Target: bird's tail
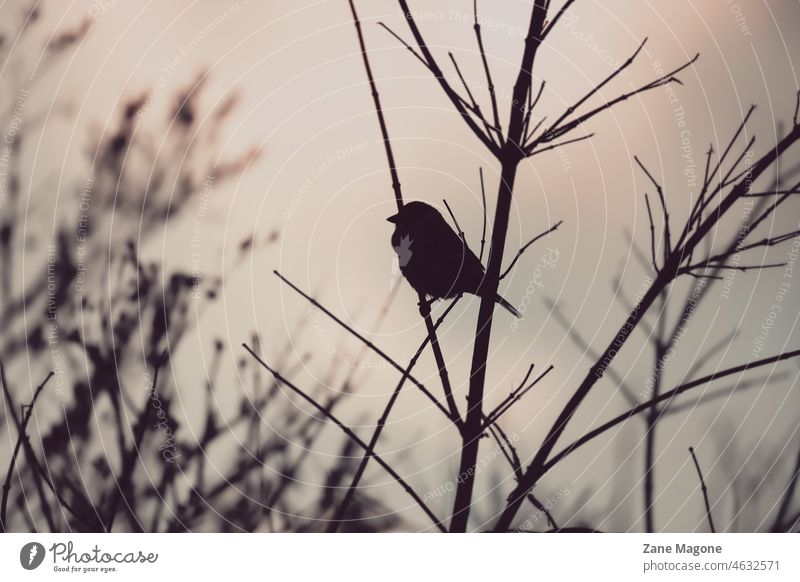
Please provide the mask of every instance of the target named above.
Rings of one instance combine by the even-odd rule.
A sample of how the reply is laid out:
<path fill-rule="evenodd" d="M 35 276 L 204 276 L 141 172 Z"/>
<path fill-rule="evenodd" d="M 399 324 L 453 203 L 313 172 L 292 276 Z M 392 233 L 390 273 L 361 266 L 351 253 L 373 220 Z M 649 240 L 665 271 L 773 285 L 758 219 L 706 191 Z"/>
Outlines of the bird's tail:
<path fill-rule="evenodd" d="M 506 300 L 498 294 L 495 298 L 496 303 L 497 303 L 503 307 L 512 314 L 515 318 L 520 319 L 522 316 L 520 312 Z"/>

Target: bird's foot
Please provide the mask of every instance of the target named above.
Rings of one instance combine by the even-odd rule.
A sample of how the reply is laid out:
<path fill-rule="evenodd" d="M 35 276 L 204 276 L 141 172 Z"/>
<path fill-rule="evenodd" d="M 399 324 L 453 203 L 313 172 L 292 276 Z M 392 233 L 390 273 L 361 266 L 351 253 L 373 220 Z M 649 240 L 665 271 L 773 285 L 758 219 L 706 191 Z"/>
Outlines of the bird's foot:
<path fill-rule="evenodd" d="M 431 310 L 431 306 L 439 299 L 435 298 L 422 298 L 418 303 L 419 308 L 421 313 L 426 314 L 430 314 Z"/>

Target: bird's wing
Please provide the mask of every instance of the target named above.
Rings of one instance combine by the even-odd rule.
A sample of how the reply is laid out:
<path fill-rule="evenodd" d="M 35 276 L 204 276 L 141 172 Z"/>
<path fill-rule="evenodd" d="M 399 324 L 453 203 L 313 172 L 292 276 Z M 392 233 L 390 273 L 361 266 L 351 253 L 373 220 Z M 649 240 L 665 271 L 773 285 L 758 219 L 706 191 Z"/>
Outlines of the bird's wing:
<path fill-rule="evenodd" d="M 429 258 L 432 267 L 439 271 L 434 276 L 448 282 L 448 292 L 446 296 L 451 296 L 461 292 L 472 293 L 477 293 L 483 279 L 484 269 L 477 257 L 454 231 L 446 223 L 442 222 L 434 228 L 426 229 L 425 236 L 421 236 L 414 240 L 413 252 L 418 252 Z"/>

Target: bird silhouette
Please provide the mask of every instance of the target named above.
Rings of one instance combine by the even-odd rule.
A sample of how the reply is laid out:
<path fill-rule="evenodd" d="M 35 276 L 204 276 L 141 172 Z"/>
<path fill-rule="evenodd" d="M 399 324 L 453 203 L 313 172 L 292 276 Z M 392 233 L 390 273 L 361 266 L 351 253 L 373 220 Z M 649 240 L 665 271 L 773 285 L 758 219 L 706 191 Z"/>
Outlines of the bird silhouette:
<path fill-rule="evenodd" d="M 398 257 L 401 272 L 417 292 L 434 299 L 449 298 L 466 293 L 484 297 L 485 271 L 481 262 L 435 208 L 423 202 L 415 201 L 404 205 L 398 213 L 386 219 L 396 225 L 391 239 L 392 245 Z M 517 318 L 522 315 L 507 301 L 497 293 L 493 299 Z"/>

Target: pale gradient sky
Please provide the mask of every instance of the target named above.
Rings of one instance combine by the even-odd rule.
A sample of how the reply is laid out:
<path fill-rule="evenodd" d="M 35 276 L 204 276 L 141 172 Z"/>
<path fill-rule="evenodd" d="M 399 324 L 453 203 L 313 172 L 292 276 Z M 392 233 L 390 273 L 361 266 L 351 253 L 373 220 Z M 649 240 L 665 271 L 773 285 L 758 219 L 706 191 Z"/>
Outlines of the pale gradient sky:
<path fill-rule="evenodd" d="M 359 355 L 359 345 L 323 316 L 310 316 L 307 304 L 270 274 L 276 268 L 404 363 L 425 335 L 413 291 L 403 283 L 383 324 L 374 326 L 393 284 L 389 216 L 394 204 L 375 115 L 346 1 L 112 2 L 71 62 L 48 76 L 49 91 L 32 95 L 33 103 L 69 102 L 75 115 L 46 123 L 38 155 L 27 158 L 32 176 L 62 175 L 59 204 L 68 208 L 74 188 L 86 178 L 89 127 L 96 135 L 112 130 L 121 99 L 161 85 L 142 121 L 142 129 L 160 127 L 172 94 L 205 70 L 211 77 L 202 103 L 209 112 L 233 92 L 241 93 L 240 109 L 217 148 L 227 158 L 259 144 L 265 154 L 234 187 L 215 192 L 206 220 L 201 268 L 226 275 L 223 299 L 200 320 L 196 334 L 175 357 L 173 377 L 190 419 L 200 410 L 201 351 L 219 334 L 236 347 L 256 329 L 261 333 L 267 356 L 274 356 L 300 318 L 307 321 L 295 352 L 318 354 L 296 379 L 302 387 L 322 380 L 333 357 Z M 644 249 L 650 236 L 642 193 L 651 186 L 632 163 L 636 153 L 663 182 L 677 224 L 692 194 L 681 155 L 682 132 L 666 91 L 659 89 L 623 104 L 589 123 L 594 139 L 526 161 L 519 174 L 506 254 L 510 257 L 523 242 L 561 219 L 565 223 L 553 236 L 531 248 L 502 289 L 509 302 L 519 305 L 532 278 L 542 283 L 516 332 L 506 312 L 497 312 L 487 386 L 488 406 L 501 401 L 531 363 L 556 370 L 505 417 L 505 431 L 518 436 L 520 454 L 528 457 L 592 361 L 567 339 L 542 299 L 553 299 L 596 348 L 606 345 L 624 316 L 611 281 L 623 271 L 623 293 L 633 297 L 647 274 L 632 257 L 625 231 Z M 796 0 L 733 2 L 579 1 L 539 54 L 533 75 L 548 82 L 538 113 L 551 119 L 631 54 L 645 36 L 650 39 L 636 63 L 601 94 L 608 98 L 657 76 L 659 61 L 666 71 L 701 52 L 697 65 L 683 73 L 675 93 L 684 112 L 694 163 L 701 174 L 709 141 L 719 152 L 751 103 L 759 106 L 749 130 L 757 134 L 757 153 L 774 144 L 776 123 L 790 121 L 798 82 L 800 3 Z M 380 20 L 410 39 L 396 4 L 388 0 L 358 1 L 406 197 L 439 205 L 446 196 L 474 249 L 480 240 L 481 218 L 478 167 L 485 168 L 490 214 L 496 199 L 498 167 L 452 109 L 429 73 L 376 23 Z M 755 466 L 760 476 L 798 423 L 797 364 L 789 363 L 791 378 L 662 422 L 659 434 L 657 527 L 672 530 L 702 529 L 699 490 L 686 448 L 694 446 L 703 459 L 720 529 L 732 521 L 729 464 Z M 600 439 L 547 476 L 539 487 L 543 497 L 564 486 L 571 492 L 556 512 L 564 522 L 581 514 L 602 530 L 640 529 L 642 423 L 634 420 L 609 439 Z M 755 332 L 772 305 L 781 272 L 737 273 L 729 300 L 714 289 L 666 371 L 667 386 L 679 384 L 696 353 L 737 326 L 742 332 L 723 363 L 740 363 L 752 349 Z M 451 479 L 458 462 L 458 436 L 413 388 L 407 388 L 392 416 L 380 448 L 422 492 Z M 451 74 L 447 51 L 452 49 L 486 112 L 489 107 L 470 20 L 472 1 L 447 0 L 430 9 L 418 2 L 423 32 L 443 68 Z M 506 126 L 510 91 L 519 60 L 531 2 L 487 2 L 480 2 L 484 36 Z M 371 370 L 357 375 L 356 391 L 338 412 L 351 423 L 372 424 L 398 378 L 370 353 L 358 362 Z M 478 301 L 459 304 L 440 335 L 460 406 L 464 401 Z M 563 444 L 625 408 L 611 380 L 598 385 L 563 437 Z M 190 204 L 182 217 L 144 250 L 174 266 L 190 266 L 189 229 L 198 209 Z M 799 346 L 800 283 L 795 284 L 768 341 L 764 355 Z M 616 364 L 634 387 L 642 388 L 652 362 L 645 335 L 639 331 Z M 281 229 L 280 244 L 256 250 L 235 268 L 236 246 L 246 235 Z M 366 482 L 405 509 L 409 501 L 384 473 L 373 467 Z M 74 24 L 86 13 L 86 3 L 53 4 L 46 17 Z M 430 354 L 425 354 L 414 374 L 438 394 L 439 383 Z M 800 214 L 796 201 L 776 218 L 775 232 L 796 228 Z M 534 274 L 547 247 L 557 250 L 558 261 Z M 494 484 L 488 471 L 478 478 L 478 496 L 486 495 Z M 323 470 L 304 476 L 312 487 L 325 481 Z M 434 500 L 433 510 L 446 515 L 451 499 Z M 413 525 L 425 524 L 412 507 L 405 516 Z M 483 505 L 472 525 L 493 517 Z M 508 470 L 500 459 L 490 468 L 506 478 Z M 319 455 L 334 452 L 339 437 L 331 430 L 331 445 Z M 769 260 L 785 260 L 786 247 L 769 254 Z M 739 518 L 755 526 L 759 511 Z M 339 365 L 338 380 L 347 374 L 347 365 Z"/>

